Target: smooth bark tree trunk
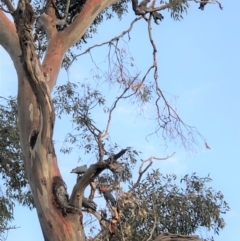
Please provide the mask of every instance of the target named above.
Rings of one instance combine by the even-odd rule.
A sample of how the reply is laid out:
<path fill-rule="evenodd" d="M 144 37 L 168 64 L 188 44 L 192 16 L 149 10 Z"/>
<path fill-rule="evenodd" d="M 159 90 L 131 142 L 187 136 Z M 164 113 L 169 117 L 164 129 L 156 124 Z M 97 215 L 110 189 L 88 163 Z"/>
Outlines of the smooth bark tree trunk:
<path fill-rule="evenodd" d="M 26 75 L 19 79 L 18 98 L 18 104 L 20 132 L 21 144 L 23 155 L 26 174 L 30 184 L 33 196 L 44 238 L 47 241 L 77 241 L 85 241 L 85 236 L 79 212 L 71 213 L 63 213 L 64 208 L 56 202 L 56 193 L 54 189 L 54 181 L 57 176 L 60 181 L 60 185 L 65 186 L 60 174 L 54 149 L 52 142 L 53 123 L 51 119 L 51 112 L 46 112 L 43 114 L 39 107 L 44 104 L 39 102 L 36 97 L 37 89 L 34 93 L 29 83 L 34 80 L 29 80 Z M 50 106 L 46 97 L 44 101 L 47 109 Z M 41 88 L 39 85 L 37 88 Z"/>

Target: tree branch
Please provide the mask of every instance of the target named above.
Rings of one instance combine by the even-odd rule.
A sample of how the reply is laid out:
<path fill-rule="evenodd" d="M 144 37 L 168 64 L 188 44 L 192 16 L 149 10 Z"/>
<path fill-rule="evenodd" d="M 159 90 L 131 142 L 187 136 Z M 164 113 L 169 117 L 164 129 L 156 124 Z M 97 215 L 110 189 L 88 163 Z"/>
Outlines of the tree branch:
<path fill-rule="evenodd" d="M 48 15 L 44 13 L 45 14 L 40 15 L 37 19 L 36 24 L 36 28 L 39 30 L 44 30 L 46 33 L 48 42 L 50 39 L 50 37 L 52 37 L 56 35 L 57 33 L 57 31 L 54 20 Z"/>
<path fill-rule="evenodd" d="M 69 48 L 77 42 L 84 34 L 88 28 L 94 20 L 98 15 L 100 13 L 105 9 L 110 6 L 118 2 L 116 1 L 118 0 L 88 0 L 83 7 L 83 8 L 76 18 L 75 18 L 73 22 L 64 32 L 64 36 L 63 36 L 65 44 L 65 49 Z"/>
<path fill-rule="evenodd" d="M 11 1 L 9 0 L 4 0 L 3 2 L 5 3 L 8 9 L 11 14 L 16 10 Z"/>
<path fill-rule="evenodd" d="M 19 57 L 21 54 L 21 50 L 20 48 L 18 36 L 16 32 L 16 28 L 13 22 L 8 18 L 4 12 L 0 10 L 0 45 L 7 51 L 13 62 L 16 70 L 17 70 L 19 76 L 22 76 L 23 74 L 22 64 L 21 63 Z"/>
<path fill-rule="evenodd" d="M 171 7 L 171 3 L 168 3 L 161 6 L 157 7 L 153 8 L 155 7 L 150 7 L 145 9 L 145 12 L 150 13 L 158 11 L 161 11 L 167 9 Z"/>
<path fill-rule="evenodd" d="M 5 9 L 0 5 L 0 10 L 1 10 L 6 13 L 10 13 L 11 15 L 11 12 Z"/>
<path fill-rule="evenodd" d="M 66 23 L 67 16 L 69 9 L 70 4 L 70 0 L 67 0 L 66 9 L 65 8 L 64 19 Z"/>
<path fill-rule="evenodd" d="M 55 0 L 46 0 L 46 14 L 48 15 L 53 19 L 55 19 L 56 14 L 54 6 L 55 2 Z"/>
<path fill-rule="evenodd" d="M 45 76 L 47 80 L 47 84 L 51 93 L 56 83 L 58 75 L 59 74 L 66 51 L 62 37 L 61 37 L 63 33 L 61 32 L 57 32 L 57 34 L 53 35 L 49 38 L 48 44 L 42 64 L 42 68 L 44 75 Z"/>
<path fill-rule="evenodd" d="M 118 97 L 117 98 L 113 104 L 109 112 L 109 115 L 106 128 L 103 134 L 102 133 L 102 138 L 103 138 L 108 134 L 110 123 L 111 123 L 112 113 L 116 107 L 119 100 L 123 98 L 124 98 L 125 93 L 129 90 L 136 79 L 138 78 L 139 74 L 134 78 L 134 79 L 130 81 L 131 82 L 127 84 L 127 85 L 120 96 Z"/>
<path fill-rule="evenodd" d="M 140 183 L 141 179 L 143 175 L 152 164 L 153 162 L 153 160 L 166 160 L 172 157 L 173 155 L 174 157 L 175 152 L 170 155 L 166 157 L 162 158 L 160 158 L 153 156 L 145 160 L 143 160 L 140 166 L 139 171 L 139 176 L 137 181 L 128 192 L 132 192 Z M 143 166 L 146 162 L 150 162 L 149 163 L 145 169 L 143 170 L 142 171 Z"/>
<path fill-rule="evenodd" d="M 89 200 L 92 201 L 93 201 L 96 189 L 96 185 L 95 182 L 91 182 L 90 184 L 91 188 L 91 191 L 89 196 Z"/>
<path fill-rule="evenodd" d="M 77 57 L 81 57 L 80 56 L 90 52 L 90 50 L 91 50 L 97 47 L 101 47 L 101 46 L 109 44 L 114 42 L 117 41 L 125 35 L 130 33 L 129 32 L 132 30 L 134 24 L 141 19 L 142 19 L 142 15 L 141 17 L 138 17 L 133 20 L 130 25 L 128 29 L 123 31 L 121 34 L 115 37 L 108 41 L 102 42 L 104 43 L 94 45 L 88 48 L 83 52 L 79 54 L 74 56 L 74 58 L 70 64 L 71 65 L 74 60 L 76 60 Z"/>
<path fill-rule="evenodd" d="M 120 151 L 118 154 L 114 155 L 106 160 L 102 161 L 100 161 L 90 166 L 88 169 L 74 187 L 70 198 L 69 204 L 74 207 L 79 208 L 81 208 L 82 198 L 85 189 L 90 183 L 94 181 L 94 180 L 100 173 L 106 169 L 108 169 L 112 171 L 113 172 L 117 172 L 117 171 L 121 165 L 121 164 L 117 162 L 116 158 L 118 158 L 124 154 L 127 150 L 127 149 Z"/>
<path fill-rule="evenodd" d="M 223 10 L 223 8 L 220 2 L 216 0 L 207 0 L 209 1 L 205 0 L 207 1 L 195 0 L 190 0 L 188 1 L 193 1 L 197 3 L 203 3 L 216 4 L 217 3 L 218 4 L 220 9 Z"/>
<path fill-rule="evenodd" d="M 167 3 L 161 6 L 154 8 L 155 1 L 154 3 L 153 1 L 153 3 L 150 7 L 146 8 L 148 7 L 141 8 L 143 7 L 139 7 L 138 0 L 132 0 L 132 5 L 133 11 L 134 11 L 136 15 L 144 15 L 145 13 L 149 13 L 163 10 L 171 7 L 171 3 Z"/>

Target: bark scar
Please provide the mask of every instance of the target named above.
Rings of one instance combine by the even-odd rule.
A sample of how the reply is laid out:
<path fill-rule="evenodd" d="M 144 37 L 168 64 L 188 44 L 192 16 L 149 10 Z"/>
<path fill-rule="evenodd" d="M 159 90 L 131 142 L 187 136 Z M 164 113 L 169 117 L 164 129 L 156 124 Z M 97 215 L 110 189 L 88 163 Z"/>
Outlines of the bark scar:
<path fill-rule="evenodd" d="M 46 183 L 46 178 L 44 177 L 40 179 L 42 180 L 41 181 L 42 185 L 46 186 L 47 182 Z"/>

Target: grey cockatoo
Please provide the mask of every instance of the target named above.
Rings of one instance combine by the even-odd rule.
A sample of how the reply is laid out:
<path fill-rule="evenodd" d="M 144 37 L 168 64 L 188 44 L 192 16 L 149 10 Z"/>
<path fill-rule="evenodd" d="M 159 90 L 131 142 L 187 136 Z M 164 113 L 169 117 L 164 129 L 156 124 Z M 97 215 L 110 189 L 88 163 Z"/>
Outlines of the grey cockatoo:
<path fill-rule="evenodd" d="M 152 15 L 155 23 L 158 24 L 159 24 L 157 20 L 158 20 L 162 21 L 164 18 L 162 14 L 158 12 L 152 12 Z M 147 4 L 151 1 L 149 0 L 144 0 L 137 6 L 143 10 L 145 10 L 147 8 Z"/>
<path fill-rule="evenodd" d="M 207 3 L 205 2 L 206 3 L 201 2 L 199 8 L 199 9 L 204 10 L 204 8 Z"/>
<path fill-rule="evenodd" d="M 90 201 L 86 198 L 83 196 L 82 202 L 82 206 L 86 208 L 90 208 L 94 210 L 95 212 L 96 210 L 96 204 Z"/>
<path fill-rule="evenodd" d="M 71 173 L 74 173 L 80 175 L 80 174 L 84 174 L 87 170 L 87 165 L 82 165 L 84 166 L 75 167 L 77 168 L 72 169 Z"/>

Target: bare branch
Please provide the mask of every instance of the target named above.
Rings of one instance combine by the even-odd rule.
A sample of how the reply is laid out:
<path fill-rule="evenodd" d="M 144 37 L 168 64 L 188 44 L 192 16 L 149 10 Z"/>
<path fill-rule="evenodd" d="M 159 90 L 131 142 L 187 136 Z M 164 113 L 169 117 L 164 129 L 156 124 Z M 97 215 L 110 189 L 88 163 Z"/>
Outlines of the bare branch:
<path fill-rule="evenodd" d="M 166 157 L 162 158 L 160 158 L 153 156 L 145 160 L 143 160 L 140 166 L 139 171 L 139 176 L 137 181 L 128 192 L 132 192 L 140 183 L 142 176 L 152 164 L 153 162 L 153 160 L 166 160 L 172 157 L 173 155 L 174 157 L 175 152 L 170 155 Z M 147 162 L 149 162 L 149 163 L 145 169 L 144 170 L 142 169 L 144 164 Z"/>
<path fill-rule="evenodd" d="M 55 11 L 55 13 L 58 19 L 62 19 L 66 16 L 62 17 L 61 14 L 59 12 L 59 11 L 55 3 L 55 0 L 51 0 L 51 3 Z M 68 2 L 67 3 L 68 5 Z"/>
<path fill-rule="evenodd" d="M 58 15 L 58 10 L 56 13 L 56 10 L 54 6 L 55 4 L 55 0 L 46 0 L 46 7 L 45 5 L 46 9 L 46 14 L 50 16 L 52 19 L 55 19 L 55 16 Z"/>
<path fill-rule="evenodd" d="M 67 2 L 64 16 L 64 20 L 66 21 L 68 12 L 69 11 L 70 1 L 71 0 L 67 0 Z"/>
<path fill-rule="evenodd" d="M 148 8 L 144 6 L 139 6 L 138 4 L 138 0 L 132 0 L 132 4 L 133 10 L 134 11 L 136 15 L 145 15 L 143 14 L 154 12 L 163 10 L 167 9 L 171 7 L 171 3 L 167 3 L 161 6 L 154 8 L 155 2 L 154 0 L 153 2 L 149 8 Z"/>
<path fill-rule="evenodd" d="M 156 1 L 157 0 L 153 0 L 153 1 L 151 5 L 152 8 L 154 8 Z"/>
<path fill-rule="evenodd" d="M 3 2 L 5 3 L 9 11 L 10 14 L 11 12 L 11 14 L 16 10 L 11 1 L 9 0 L 4 0 Z"/>
<path fill-rule="evenodd" d="M 60 14 L 58 9 L 55 3 L 55 0 L 52 0 L 51 2 L 56 14 L 57 18 L 58 19 L 55 19 L 56 26 L 57 25 L 64 26 L 68 25 L 66 21 L 68 12 L 69 11 L 70 1 L 71 0 L 67 0 L 67 2 L 65 12 L 63 17 L 61 14 Z"/>
<path fill-rule="evenodd" d="M 163 137 L 167 136 L 171 138 L 175 138 L 176 136 L 180 137 L 182 143 L 186 149 L 190 149 L 189 143 L 195 142 L 194 133 L 197 133 L 201 137 L 202 137 L 195 127 L 189 126 L 183 122 L 179 116 L 176 111 L 168 102 L 159 86 L 158 79 L 158 73 L 157 52 L 157 48 L 152 36 L 151 15 L 148 21 L 148 29 L 149 39 L 153 49 L 153 64 L 149 68 L 142 81 L 143 84 L 145 78 L 149 74 L 151 69 L 154 69 L 154 74 L 153 74 L 155 85 L 155 92 L 157 96 L 155 102 L 155 106 L 157 114 L 156 118 L 158 125 L 154 132 L 150 133 L 148 136 L 158 132 L 161 128 L 163 130 L 162 133 Z M 163 109 L 160 109 L 160 102 L 163 102 L 164 106 Z M 187 132 L 187 137 L 183 132 L 185 131 Z"/>
<path fill-rule="evenodd" d="M 0 5 L 0 10 L 1 10 L 6 13 L 11 13 L 9 14 L 13 13 L 5 9 L 1 6 Z"/>
<path fill-rule="evenodd" d="M 105 237 L 109 232 L 108 227 L 111 223 L 111 221 L 106 219 L 101 215 L 97 212 L 92 210 L 93 209 L 89 209 L 88 212 L 95 216 L 99 221 L 100 225 L 101 226 L 103 230 L 96 235 L 93 239 L 89 239 L 92 241 L 93 241 L 101 237 Z"/>
<path fill-rule="evenodd" d="M 125 35 L 130 33 L 129 32 L 132 30 L 134 23 L 135 23 L 141 19 L 142 19 L 142 17 L 138 17 L 134 19 L 131 23 L 129 28 L 121 33 L 121 34 L 115 37 L 108 41 L 104 42 L 103 43 L 94 45 L 90 47 L 83 52 L 79 54 L 74 56 L 74 58 L 70 64 L 71 65 L 74 60 L 76 60 L 77 57 L 81 57 L 80 56 L 90 52 L 93 49 L 97 47 L 101 47 L 101 46 L 109 44 L 117 41 Z"/>
<path fill-rule="evenodd" d="M 98 213 L 98 212 L 91 209 L 89 209 L 88 212 L 92 214 L 98 219 L 102 226 L 103 224 L 104 227 L 108 227 L 106 226 L 106 222 L 108 222 L 110 221 L 102 217 L 102 215 Z"/>
<path fill-rule="evenodd" d="M 111 159 L 114 159 L 112 160 L 117 161 L 117 159 L 118 159 L 126 153 L 126 151 L 127 151 L 131 148 L 127 148 L 120 151 L 120 152 L 112 156 Z"/>
<path fill-rule="evenodd" d="M 105 130 L 103 134 L 102 133 L 102 138 L 103 138 L 108 134 L 110 123 L 111 123 L 112 113 L 116 107 L 119 100 L 123 98 L 124 98 L 125 93 L 129 90 L 136 79 L 138 78 L 139 74 L 131 81 L 130 82 L 127 87 L 123 90 L 122 94 L 118 97 L 117 98 L 113 104 L 109 112 L 109 115 L 107 125 Z"/>
<path fill-rule="evenodd" d="M 23 74 L 22 65 L 20 61 L 19 56 L 21 55 L 21 51 L 19 43 L 19 40 L 16 32 L 16 28 L 14 24 L 7 16 L 4 12 L 0 10 L 0 45 L 7 51 L 11 58 L 17 71 L 19 76 L 22 76 Z"/>
<path fill-rule="evenodd" d="M 223 8 L 220 2 L 218 1 L 215 2 L 218 3 L 220 9 L 223 10 Z"/>
<path fill-rule="evenodd" d="M 89 198 L 90 201 L 94 201 L 93 200 L 95 193 L 96 189 L 96 185 L 95 182 L 91 182 L 90 184 L 91 188 L 91 190 Z"/>
<path fill-rule="evenodd" d="M 166 160 L 174 156 L 175 154 L 175 152 L 171 153 L 173 154 L 166 156 L 168 157 L 160 158 L 153 156 L 147 159 L 142 161 L 139 171 L 139 174 L 144 173 L 142 172 L 146 172 L 144 171 L 146 170 L 142 171 L 143 165 L 147 162 L 148 162 L 152 163 L 154 159 L 155 160 Z"/>
<path fill-rule="evenodd" d="M 102 134 L 101 131 L 97 137 L 97 141 L 99 152 L 99 161 L 102 161 L 104 156 L 105 151 L 104 148 L 102 140 Z"/>
<path fill-rule="evenodd" d="M 196 0 L 190 0 L 188 1 L 193 1 L 197 3 L 203 3 L 216 4 L 217 3 L 218 4 L 220 9 L 223 10 L 222 4 L 218 1 L 216 0 L 210 0 L 206 1 Z"/>

